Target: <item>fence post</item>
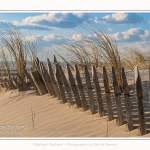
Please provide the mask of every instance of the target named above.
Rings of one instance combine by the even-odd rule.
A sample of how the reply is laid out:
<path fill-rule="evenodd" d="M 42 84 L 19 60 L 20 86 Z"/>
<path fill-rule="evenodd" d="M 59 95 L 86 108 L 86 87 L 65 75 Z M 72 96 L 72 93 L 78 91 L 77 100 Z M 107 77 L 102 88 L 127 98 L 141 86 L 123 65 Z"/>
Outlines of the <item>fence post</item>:
<path fill-rule="evenodd" d="M 86 99 L 84 92 L 83 86 L 80 74 L 79 70 L 77 65 L 75 64 L 76 78 L 78 85 L 78 87 L 80 92 L 81 98 L 82 106 L 84 110 L 84 111 L 88 110 L 88 107 Z"/>
<path fill-rule="evenodd" d="M 104 111 L 102 97 L 101 92 L 101 88 L 100 87 L 98 78 L 95 66 L 93 66 L 92 71 L 93 75 L 93 79 L 95 86 L 96 93 L 97 97 L 97 101 L 99 110 L 100 117 L 104 116 Z"/>
<path fill-rule="evenodd" d="M 16 89 L 16 87 L 12 81 L 11 79 L 7 81 L 11 84 L 11 85 L 14 90 Z"/>
<path fill-rule="evenodd" d="M 78 91 L 77 86 L 75 82 L 75 80 L 71 71 L 68 64 L 67 63 L 67 67 L 68 75 L 71 87 L 74 95 L 75 101 L 77 105 L 78 108 L 81 107 L 81 101 Z"/>
<path fill-rule="evenodd" d="M 104 84 L 105 94 L 106 98 L 107 106 L 108 117 L 109 121 L 113 120 L 113 114 L 112 105 L 110 91 L 109 86 L 109 82 L 107 73 L 105 67 L 103 67 L 103 80 Z"/>
<path fill-rule="evenodd" d="M 41 63 L 37 57 L 36 63 L 35 63 L 37 67 L 37 69 L 39 73 L 40 77 L 41 75 L 41 81 L 42 79 L 44 86 L 45 84 L 45 89 L 47 92 L 48 93 L 51 95 L 51 92 L 50 94 L 47 87 L 47 83 L 45 79 L 45 73 L 44 76 L 41 68 L 41 65 L 42 61 Z"/>
<path fill-rule="evenodd" d="M 56 94 L 59 100 L 61 100 L 60 92 L 58 86 L 57 82 L 55 78 L 51 64 L 49 59 L 47 57 L 47 62 L 48 72 L 52 83 Z"/>
<path fill-rule="evenodd" d="M 39 70 L 34 70 L 36 71 L 31 71 L 30 74 L 33 80 L 33 81 L 37 88 L 41 96 L 42 95 L 49 93 L 48 92 L 42 79 L 38 71 Z"/>
<path fill-rule="evenodd" d="M 16 74 L 19 79 L 21 82 L 24 88 L 26 89 L 27 85 L 24 81 L 20 76 L 18 73 Z"/>
<path fill-rule="evenodd" d="M 43 78 L 44 78 L 45 84 L 47 88 L 47 89 L 49 92 L 51 96 L 57 97 L 52 84 L 50 77 L 43 63 L 41 63 L 40 67 Z"/>
<path fill-rule="evenodd" d="M 29 80 L 28 87 L 31 87 L 29 86 L 33 87 L 33 89 L 38 93 L 36 94 L 40 95 L 38 90 L 30 74 L 31 73 L 28 73 L 26 69 L 24 71 L 26 76 Z"/>
<path fill-rule="evenodd" d="M 12 77 L 13 81 L 13 82 L 17 88 L 19 92 L 20 91 L 23 91 L 24 89 L 25 88 L 20 85 L 15 77 Z"/>
<path fill-rule="evenodd" d="M 66 77 L 62 68 L 61 65 L 59 65 L 60 69 L 61 76 L 65 87 L 69 98 L 71 104 L 73 104 L 73 99 L 71 93 L 71 89 L 67 81 Z"/>
<path fill-rule="evenodd" d="M 67 101 L 64 88 L 62 78 L 61 77 L 60 68 L 58 64 L 55 64 L 56 68 L 56 78 L 59 86 L 61 97 L 62 102 L 64 103 L 68 102 Z"/>
<path fill-rule="evenodd" d="M 34 82 L 33 81 L 30 75 L 27 71 L 28 70 L 24 69 L 24 72 L 26 76 L 29 80 L 30 82 Z"/>
<path fill-rule="evenodd" d="M 116 76 L 115 69 L 113 66 L 112 68 L 113 82 L 114 92 L 116 103 L 118 116 L 117 121 L 118 125 L 123 125 L 124 123 L 124 118 L 122 110 L 121 100 L 120 95 L 121 95 L 118 84 Z"/>
<path fill-rule="evenodd" d="M 36 57 L 35 64 L 36 68 L 38 71 L 41 76 L 40 66 L 40 62 L 38 58 L 39 57 Z"/>
<path fill-rule="evenodd" d="M 122 78 L 123 88 L 125 103 L 126 112 L 127 118 L 127 124 L 129 131 L 133 130 L 133 128 L 134 130 L 133 125 L 132 110 L 131 105 L 129 94 L 129 89 L 125 73 L 123 66 L 122 69 Z"/>
<path fill-rule="evenodd" d="M 86 85 L 89 98 L 90 109 L 92 114 L 95 114 L 96 113 L 94 103 L 93 91 L 91 90 L 93 89 L 90 78 L 90 74 L 89 74 L 87 66 L 85 64 L 85 73 Z"/>
<path fill-rule="evenodd" d="M 54 63 L 58 63 L 55 55 L 54 56 Z"/>
<path fill-rule="evenodd" d="M 144 112 L 143 99 L 143 94 L 142 83 L 138 68 L 136 65 L 134 72 L 135 76 L 135 84 L 136 88 L 137 102 L 138 106 L 139 120 L 139 126 L 141 135 L 143 135 L 147 133 L 146 130 L 145 116 Z"/>

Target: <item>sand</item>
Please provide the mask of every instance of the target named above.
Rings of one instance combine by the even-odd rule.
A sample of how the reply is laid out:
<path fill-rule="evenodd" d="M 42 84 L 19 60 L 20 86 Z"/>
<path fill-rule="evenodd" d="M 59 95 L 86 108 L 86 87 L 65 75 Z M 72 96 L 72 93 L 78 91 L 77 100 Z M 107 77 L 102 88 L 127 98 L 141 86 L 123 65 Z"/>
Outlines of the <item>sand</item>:
<path fill-rule="evenodd" d="M 140 136 L 138 125 L 137 105 L 133 96 L 132 105 L 134 113 L 134 125 L 137 126 L 134 130 L 129 132 L 126 124 L 118 127 L 116 120 L 108 121 L 107 113 L 104 117 L 100 117 L 98 113 L 91 115 L 90 111 L 83 111 L 81 107 L 79 110 L 76 106 L 77 105 L 71 106 L 68 102 L 62 105 L 61 101 L 47 94 L 43 96 L 38 96 L 34 90 L 25 91 L 23 92 L 18 92 L 17 90 L 5 91 L 3 88 L 0 94 L 0 137 L 38 137 L 47 138 L 56 137 L 54 138 L 62 137 L 60 138 L 66 137 L 75 138 L 73 137 L 81 138 L 92 137 L 92 138 L 96 137 L 101 138 L 116 138 L 120 137 L 127 138 L 133 138 L 150 137 L 150 132 L 144 136 Z M 147 117 L 146 115 L 148 129 L 150 129 L 150 104 L 148 96 L 148 91 L 145 89 L 148 89 L 148 70 L 144 71 L 141 71 L 142 80 L 144 91 L 143 89 L 144 97 L 145 113 L 147 113 Z M 133 78 L 133 73 L 127 73 L 128 78 Z"/>
<path fill-rule="evenodd" d="M 99 137 L 99 138 L 103 137 L 107 138 L 108 137 L 140 137 L 138 128 L 129 132 L 126 125 L 118 126 L 115 119 L 111 121 L 107 121 L 107 115 L 100 118 L 98 113 L 91 115 L 90 111 L 84 111 L 80 108 L 79 110 L 76 106 L 71 107 L 69 103 L 63 104 L 56 98 L 51 97 L 47 94 L 43 96 L 37 96 L 34 90 L 23 92 L 19 92 L 15 90 L 11 91 L 4 91 L 0 93 L 0 137 L 59 137 L 84 137 L 82 138 L 89 137 Z M 142 137 L 149 137 L 150 135 L 147 134 Z"/>

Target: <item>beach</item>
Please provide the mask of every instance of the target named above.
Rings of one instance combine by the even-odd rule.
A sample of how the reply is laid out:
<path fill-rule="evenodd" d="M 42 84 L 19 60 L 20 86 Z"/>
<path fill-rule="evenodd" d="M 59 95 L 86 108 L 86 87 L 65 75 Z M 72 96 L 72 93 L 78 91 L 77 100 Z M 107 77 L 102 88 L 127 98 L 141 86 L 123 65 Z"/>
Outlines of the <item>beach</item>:
<path fill-rule="evenodd" d="M 135 129 L 129 132 L 126 124 L 122 125 L 123 126 L 118 126 L 116 120 L 108 121 L 108 116 L 106 115 L 102 117 L 99 116 L 99 112 L 93 115 L 92 116 L 90 110 L 85 111 L 81 108 L 77 108 L 76 105 L 71 106 L 68 102 L 64 104 L 60 103 L 62 102 L 56 98 L 54 98 L 48 94 L 42 96 L 38 96 L 34 90 L 19 92 L 17 90 L 5 91 L 3 90 L 0 94 L 0 137 L 44 137 L 48 138 L 53 137 L 57 138 L 60 137 L 67 137 L 71 138 L 78 137 L 96 137 L 101 138 L 114 137 L 125 137 L 136 138 L 140 137 L 139 130 Z M 150 135 L 149 133 L 141 137 L 144 137 L 149 137 Z"/>

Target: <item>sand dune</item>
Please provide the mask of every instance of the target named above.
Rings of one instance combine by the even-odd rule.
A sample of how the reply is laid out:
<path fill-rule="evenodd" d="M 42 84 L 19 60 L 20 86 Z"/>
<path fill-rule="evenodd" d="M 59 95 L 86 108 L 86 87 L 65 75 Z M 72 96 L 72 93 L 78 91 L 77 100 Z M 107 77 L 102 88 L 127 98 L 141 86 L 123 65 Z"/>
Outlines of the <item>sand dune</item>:
<path fill-rule="evenodd" d="M 75 105 L 72 107 L 69 103 L 63 104 L 57 99 L 50 96 L 48 94 L 43 96 L 37 96 L 34 90 L 24 92 L 10 91 L 4 91 L 0 93 L 0 137 L 84 137 L 126 137 L 140 137 L 138 128 L 129 132 L 125 124 L 121 126 L 118 126 L 115 119 L 112 121 L 107 121 L 107 115 L 100 118 L 98 113 L 91 115 L 90 111 L 82 111 L 82 109 L 77 109 Z M 147 134 L 142 137 L 149 137 L 150 135 Z"/>

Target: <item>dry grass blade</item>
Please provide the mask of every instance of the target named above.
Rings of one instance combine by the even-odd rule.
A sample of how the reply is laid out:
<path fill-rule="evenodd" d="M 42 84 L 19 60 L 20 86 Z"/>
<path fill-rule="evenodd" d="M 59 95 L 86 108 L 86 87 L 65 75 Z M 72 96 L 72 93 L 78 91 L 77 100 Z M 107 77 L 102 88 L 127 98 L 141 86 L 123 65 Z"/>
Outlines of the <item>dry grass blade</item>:
<path fill-rule="evenodd" d="M 134 71 L 134 67 L 137 66 L 140 68 L 148 68 L 149 66 L 149 62 L 147 60 L 146 56 L 139 50 L 129 50 L 123 55 L 126 55 L 122 58 L 124 66 L 127 68 L 129 68 L 133 71 Z"/>
<path fill-rule="evenodd" d="M 24 71 L 24 70 L 27 66 L 27 62 L 31 63 L 32 68 L 36 67 L 35 66 L 34 61 L 36 57 L 36 50 L 34 41 L 28 41 L 15 27 L 11 26 L 10 25 L 10 29 L 3 31 L 4 33 L 4 35 L 0 35 L 0 41 L 2 46 L 4 50 L 4 51 L 8 51 L 11 56 L 15 62 L 16 69 L 20 76 L 21 76 L 23 80 L 25 76 Z"/>

